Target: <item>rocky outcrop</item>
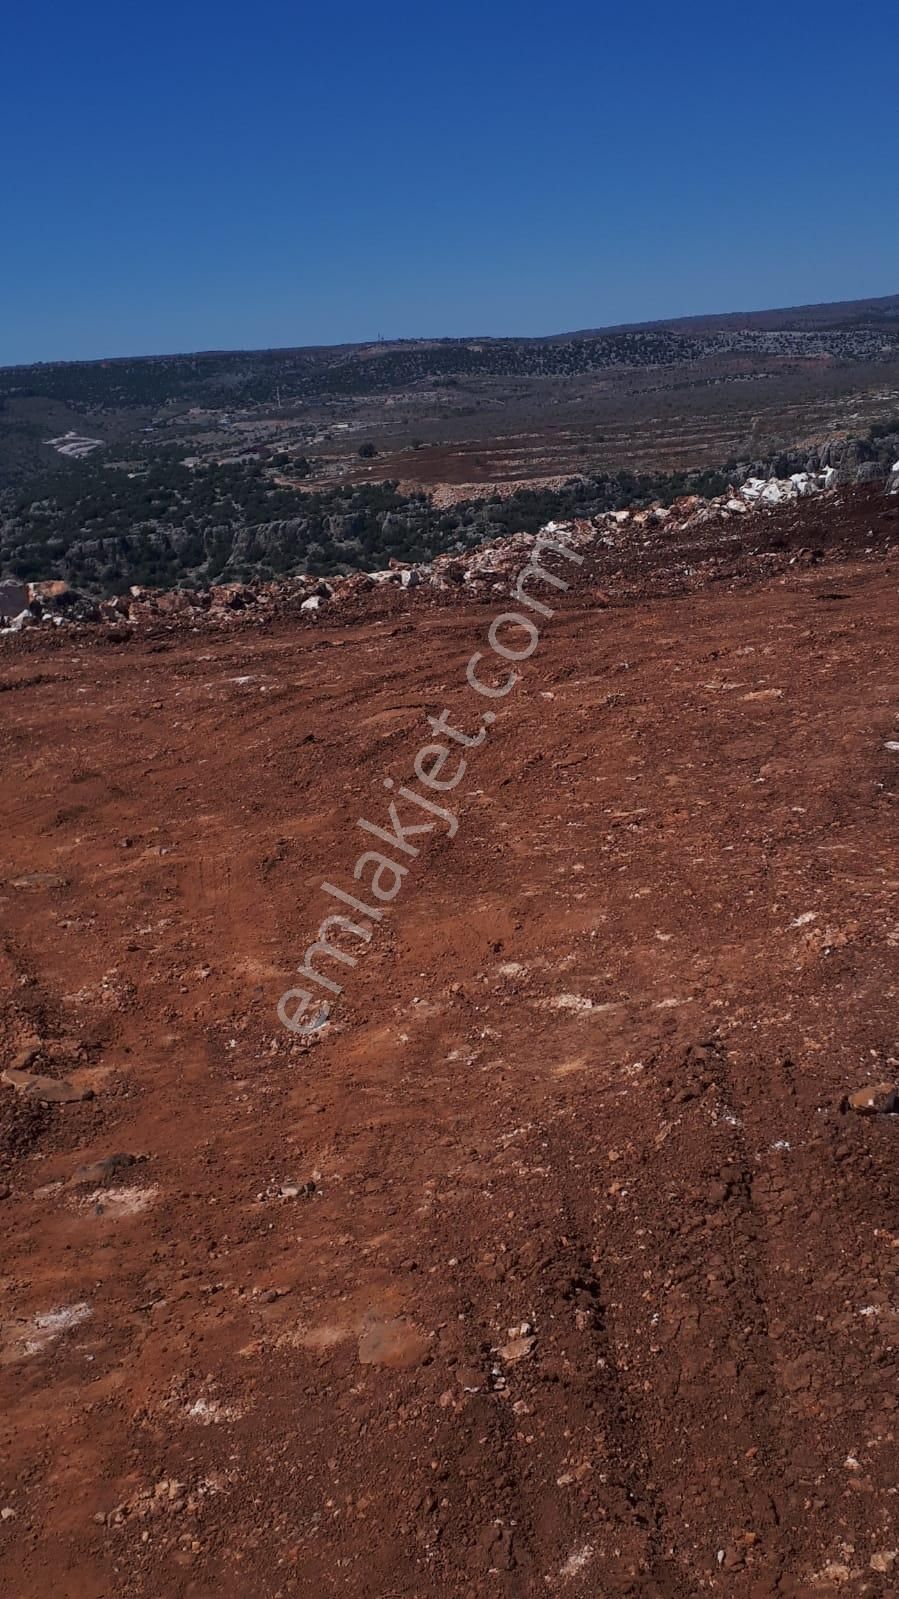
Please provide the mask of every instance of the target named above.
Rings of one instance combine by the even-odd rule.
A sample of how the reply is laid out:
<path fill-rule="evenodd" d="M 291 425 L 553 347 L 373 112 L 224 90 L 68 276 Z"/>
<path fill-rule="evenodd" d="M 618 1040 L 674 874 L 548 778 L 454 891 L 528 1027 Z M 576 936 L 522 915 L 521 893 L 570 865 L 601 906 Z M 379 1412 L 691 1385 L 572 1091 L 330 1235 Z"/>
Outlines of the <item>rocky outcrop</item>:
<path fill-rule="evenodd" d="M 803 472 L 815 476 L 829 471 L 833 474 L 827 483 L 827 487 L 848 486 L 857 482 L 866 482 L 889 477 L 892 463 L 899 457 L 899 430 L 879 433 L 875 429 L 867 437 L 830 439 L 815 445 L 782 452 L 767 459 L 738 463 L 734 474 L 742 478 L 785 479 Z"/>

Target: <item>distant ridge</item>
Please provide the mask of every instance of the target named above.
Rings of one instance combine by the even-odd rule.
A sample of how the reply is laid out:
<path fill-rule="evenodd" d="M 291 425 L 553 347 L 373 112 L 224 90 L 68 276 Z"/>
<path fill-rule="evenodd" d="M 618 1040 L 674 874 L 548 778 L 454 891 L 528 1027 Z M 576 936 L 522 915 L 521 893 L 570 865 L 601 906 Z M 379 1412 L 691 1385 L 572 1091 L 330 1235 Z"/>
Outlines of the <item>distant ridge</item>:
<path fill-rule="evenodd" d="M 100 356 L 85 360 L 66 360 L 0 365 L 0 373 L 63 367 L 114 366 L 136 361 L 157 362 L 226 360 L 243 357 L 265 358 L 291 356 L 319 360 L 360 351 L 388 353 L 393 350 L 486 345 L 538 346 L 630 334 L 670 332 L 679 335 L 745 332 L 822 331 L 886 328 L 893 332 L 899 324 L 899 294 L 871 298 L 819 303 L 762 310 L 705 314 L 599 326 L 539 335 L 495 335 L 481 332 L 462 336 L 425 335 L 376 338 L 330 345 L 274 346 L 257 349 L 212 349 L 162 353 L 153 355 Z"/>
<path fill-rule="evenodd" d="M 650 322 L 625 324 L 591 331 L 616 332 L 662 329 L 683 332 L 746 331 L 781 331 L 791 328 L 807 330 L 854 326 L 872 326 L 899 321 L 899 294 L 873 298 L 833 302 L 825 302 L 757 311 L 740 311 L 657 320 Z M 591 330 L 584 330 L 587 337 Z"/>

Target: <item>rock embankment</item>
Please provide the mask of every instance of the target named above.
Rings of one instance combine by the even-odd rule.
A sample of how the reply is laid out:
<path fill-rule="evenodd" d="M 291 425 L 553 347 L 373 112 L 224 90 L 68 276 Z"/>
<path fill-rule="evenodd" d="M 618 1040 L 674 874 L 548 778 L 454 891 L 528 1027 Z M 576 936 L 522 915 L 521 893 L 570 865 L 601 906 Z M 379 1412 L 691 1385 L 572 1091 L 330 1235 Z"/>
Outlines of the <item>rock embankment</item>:
<path fill-rule="evenodd" d="M 771 516 L 810 499 L 836 496 L 842 485 L 842 469 L 829 463 L 817 471 L 801 470 L 784 477 L 751 477 L 717 497 L 686 495 L 667 506 L 659 502 L 643 508 L 607 511 L 590 518 L 548 524 L 538 533 L 516 533 L 466 550 L 443 553 L 430 562 L 416 564 L 393 560 L 384 569 L 371 572 L 358 571 L 327 578 L 309 575 L 257 583 L 237 582 L 214 584 L 204 590 L 186 587 L 160 591 L 136 584 L 120 595 L 98 600 L 64 581 L 21 583 L 9 580 L 0 585 L 0 634 L 77 624 L 135 627 L 157 624 L 220 625 L 294 612 L 310 620 L 342 608 L 356 612 L 393 591 L 418 593 L 437 599 L 487 598 L 504 587 L 527 560 L 537 541 L 555 537 L 579 547 L 637 557 L 651 540 L 661 540 L 660 555 L 670 554 L 672 571 L 676 571 L 677 542 L 701 536 L 712 551 L 720 534 L 720 551 L 725 552 L 743 523 L 762 541 Z M 887 481 L 888 493 L 899 493 L 899 461 Z"/>

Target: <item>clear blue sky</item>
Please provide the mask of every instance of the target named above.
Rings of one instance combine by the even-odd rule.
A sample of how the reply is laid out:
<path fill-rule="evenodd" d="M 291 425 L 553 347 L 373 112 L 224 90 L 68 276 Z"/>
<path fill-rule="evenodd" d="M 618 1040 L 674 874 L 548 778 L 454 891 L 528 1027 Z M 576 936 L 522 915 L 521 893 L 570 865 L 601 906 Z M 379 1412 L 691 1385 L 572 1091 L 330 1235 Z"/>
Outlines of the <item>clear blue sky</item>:
<path fill-rule="evenodd" d="M 762 0 L 747 8 L 713 4 L 452 3 L 305 5 L 272 0 L 129 4 L 124 0 L 8 7 L 0 55 L 0 362 L 353 340 L 377 336 L 538 333 L 645 318 L 899 292 L 899 25 L 895 0 L 846 5 Z"/>

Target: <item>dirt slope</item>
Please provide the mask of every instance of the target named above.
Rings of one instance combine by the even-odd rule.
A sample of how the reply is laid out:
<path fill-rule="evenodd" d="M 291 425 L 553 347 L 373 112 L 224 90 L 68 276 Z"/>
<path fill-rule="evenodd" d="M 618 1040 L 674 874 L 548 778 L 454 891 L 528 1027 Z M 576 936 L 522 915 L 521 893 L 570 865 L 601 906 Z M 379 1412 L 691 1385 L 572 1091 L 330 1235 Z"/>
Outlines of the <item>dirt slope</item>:
<path fill-rule="evenodd" d="M 597 607 L 588 580 L 562 603 L 451 798 L 458 833 L 436 824 L 316 1043 L 295 1041 L 276 1020 L 276 1003 L 331 902 L 321 880 L 352 888 L 362 815 L 379 824 L 443 705 L 473 734 L 479 713 L 463 674 L 492 617 L 481 605 L 320 626 L 101 642 L 73 631 L 0 658 L 0 885 L 3 1060 L 94 1094 L 49 1107 L 1 1086 L 0 1589 L 12 1599 L 429 1599 L 632 1596 L 648 1599 L 896 1593 L 899 1118 L 847 1114 L 843 1094 L 899 1072 L 896 794 L 899 781 L 895 559 L 864 554 L 868 511 L 860 510 L 856 559 Z"/>

